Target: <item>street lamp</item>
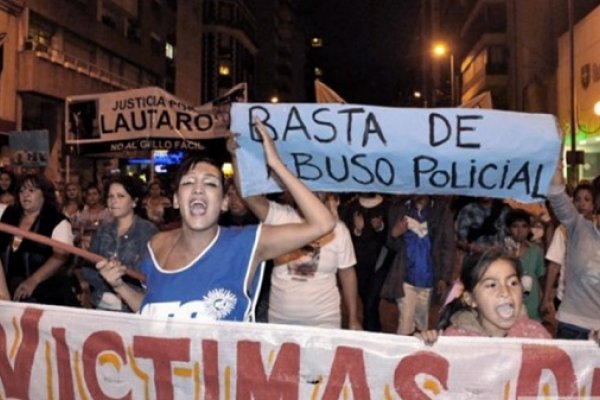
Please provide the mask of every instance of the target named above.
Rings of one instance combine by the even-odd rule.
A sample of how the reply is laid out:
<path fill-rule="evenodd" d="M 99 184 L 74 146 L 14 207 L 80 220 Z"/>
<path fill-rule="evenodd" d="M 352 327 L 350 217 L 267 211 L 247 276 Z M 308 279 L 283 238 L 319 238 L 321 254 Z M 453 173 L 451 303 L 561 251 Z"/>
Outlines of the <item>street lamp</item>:
<path fill-rule="evenodd" d="M 455 88 L 454 53 L 450 49 L 445 43 L 436 43 L 433 48 L 433 55 L 438 58 L 444 57 L 445 55 L 449 53 L 450 69 L 451 94 L 450 104 L 452 107 L 455 106 L 456 93 Z"/>

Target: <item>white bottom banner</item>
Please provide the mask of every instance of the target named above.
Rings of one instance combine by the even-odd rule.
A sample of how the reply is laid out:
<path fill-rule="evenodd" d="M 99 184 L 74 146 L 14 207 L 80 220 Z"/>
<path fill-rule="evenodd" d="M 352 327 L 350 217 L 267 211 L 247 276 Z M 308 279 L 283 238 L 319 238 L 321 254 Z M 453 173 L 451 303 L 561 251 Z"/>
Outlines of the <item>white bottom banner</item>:
<path fill-rule="evenodd" d="M 393 335 L 266 324 L 235 323 L 231 322 L 203 323 L 153 320 L 137 315 L 6 302 L 0 302 L 0 384 L 0 398 L 39 399 L 226 399 L 358 399 L 489 399 L 562 398 L 585 399 L 600 398 L 600 348 L 592 341 L 577 341 L 443 337 L 431 348 L 414 338 Z"/>

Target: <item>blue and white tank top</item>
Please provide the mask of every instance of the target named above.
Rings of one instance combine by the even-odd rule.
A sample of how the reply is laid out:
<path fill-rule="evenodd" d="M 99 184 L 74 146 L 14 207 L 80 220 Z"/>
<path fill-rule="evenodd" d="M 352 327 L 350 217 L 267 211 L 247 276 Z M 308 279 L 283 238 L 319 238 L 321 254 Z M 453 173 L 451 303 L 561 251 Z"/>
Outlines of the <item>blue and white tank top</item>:
<path fill-rule="evenodd" d="M 168 271 L 161 268 L 158 264 L 149 243 L 148 254 L 144 259 L 139 269 L 147 276 L 146 283 L 147 291 L 140 308 L 140 314 L 167 319 L 208 321 L 221 320 L 248 321 L 253 319 L 255 304 L 258 298 L 264 270 L 264 262 L 258 266 L 252 282 L 248 285 L 248 279 L 260 232 L 260 225 L 239 227 L 220 227 L 215 238 L 204 251 L 188 265 L 176 271 Z"/>

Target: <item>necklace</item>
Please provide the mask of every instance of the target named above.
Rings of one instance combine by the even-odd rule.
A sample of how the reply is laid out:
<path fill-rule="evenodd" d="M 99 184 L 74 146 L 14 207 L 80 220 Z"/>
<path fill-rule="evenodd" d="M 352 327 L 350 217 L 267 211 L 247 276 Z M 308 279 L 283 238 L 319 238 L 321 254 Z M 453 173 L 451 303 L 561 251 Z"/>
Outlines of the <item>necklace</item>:
<path fill-rule="evenodd" d="M 97 228 L 100 224 L 101 215 L 104 209 L 102 208 L 101 208 L 94 210 L 90 208 L 88 208 L 88 212 L 89 222 L 94 228 Z"/>

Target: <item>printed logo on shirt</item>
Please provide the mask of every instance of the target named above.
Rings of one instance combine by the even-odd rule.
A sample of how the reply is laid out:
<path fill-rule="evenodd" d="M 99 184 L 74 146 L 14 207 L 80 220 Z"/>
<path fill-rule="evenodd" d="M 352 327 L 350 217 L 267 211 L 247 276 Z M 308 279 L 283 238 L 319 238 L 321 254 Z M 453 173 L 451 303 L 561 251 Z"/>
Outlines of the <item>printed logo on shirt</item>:
<path fill-rule="evenodd" d="M 304 278 L 313 277 L 317 271 L 320 257 L 320 247 L 318 241 L 305 246 L 294 253 L 295 257 L 294 259 L 288 262 L 288 272 L 296 278 Z"/>
<path fill-rule="evenodd" d="M 190 301 L 183 303 L 178 301 L 149 303 L 145 305 L 140 312 L 140 314 L 165 319 L 172 318 L 170 319 L 187 320 L 210 321 L 226 319 L 234 309 L 237 302 L 237 298 L 235 294 L 228 289 L 220 288 L 210 290 L 201 300 Z"/>

